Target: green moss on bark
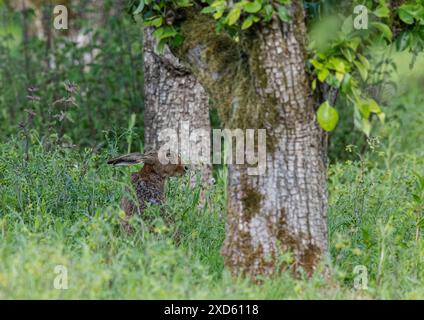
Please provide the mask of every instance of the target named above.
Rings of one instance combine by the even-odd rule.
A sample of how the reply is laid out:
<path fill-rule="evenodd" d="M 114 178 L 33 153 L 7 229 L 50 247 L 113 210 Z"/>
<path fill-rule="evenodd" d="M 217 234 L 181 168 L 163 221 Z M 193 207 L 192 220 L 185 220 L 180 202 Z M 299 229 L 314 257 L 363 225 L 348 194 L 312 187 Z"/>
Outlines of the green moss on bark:
<path fill-rule="evenodd" d="M 177 55 L 191 67 L 193 72 L 211 96 L 214 105 L 218 110 L 221 121 L 228 128 L 253 129 L 266 129 L 271 130 L 277 124 L 280 105 L 274 93 L 267 93 L 268 77 L 261 65 L 261 51 L 258 37 L 254 28 L 243 33 L 240 43 L 236 43 L 232 38 L 223 33 L 215 33 L 216 22 L 208 16 L 188 11 L 186 20 L 181 25 L 181 32 L 185 39 L 181 47 L 177 49 Z M 269 151 L 273 151 L 275 142 L 271 135 L 267 135 L 267 147 Z"/>

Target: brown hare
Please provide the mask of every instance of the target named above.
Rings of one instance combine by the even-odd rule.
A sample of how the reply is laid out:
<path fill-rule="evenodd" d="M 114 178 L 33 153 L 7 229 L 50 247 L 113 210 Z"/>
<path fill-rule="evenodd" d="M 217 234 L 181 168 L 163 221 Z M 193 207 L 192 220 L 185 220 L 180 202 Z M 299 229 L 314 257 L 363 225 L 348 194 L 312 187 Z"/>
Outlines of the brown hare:
<path fill-rule="evenodd" d="M 173 155 L 168 152 L 167 157 L 170 160 L 172 155 L 178 159 L 178 163 L 174 164 L 170 162 L 167 164 L 162 164 L 159 159 L 158 152 L 153 150 L 143 154 L 139 153 L 132 153 L 111 159 L 106 163 L 116 166 L 126 166 L 144 163 L 143 168 L 137 172 L 131 173 L 131 179 L 132 185 L 137 195 L 138 205 L 134 203 L 132 199 L 124 195 L 121 201 L 121 207 L 125 212 L 125 217 L 123 221 L 123 227 L 128 232 L 132 231 L 128 222 L 131 217 L 138 212 L 142 213 L 147 206 L 148 203 L 153 204 L 162 204 L 164 200 L 164 191 L 165 181 L 167 177 L 178 176 L 184 175 L 188 168 L 181 163 L 181 159 L 178 155 Z"/>

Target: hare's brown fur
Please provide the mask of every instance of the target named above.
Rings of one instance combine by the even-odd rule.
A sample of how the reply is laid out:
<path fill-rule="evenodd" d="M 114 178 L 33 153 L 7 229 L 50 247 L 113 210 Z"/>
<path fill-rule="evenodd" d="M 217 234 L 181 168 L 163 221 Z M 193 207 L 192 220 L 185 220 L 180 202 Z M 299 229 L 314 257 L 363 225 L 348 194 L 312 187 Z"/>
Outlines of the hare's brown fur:
<path fill-rule="evenodd" d="M 137 172 L 132 173 L 131 177 L 131 181 L 137 197 L 138 205 L 127 195 L 124 195 L 121 201 L 121 207 L 125 212 L 125 217 L 123 221 L 124 230 L 131 231 L 128 221 L 134 215 L 138 213 L 142 214 L 148 204 L 162 204 L 164 200 L 164 190 L 166 178 L 173 176 L 183 176 L 186 170 L 179 157 L 177 164 L 170 163 L 166 164 L 162 164 L 159 160 L 157 151 L 152 151 L 145 154 L 134 153 L 112 159 L 107 163 L 114 165 L 130 165 L 140 163 L 144 163 L 143 168 Z M 129 194 L 130 190 L 126 190 L 126 193 Z"/>

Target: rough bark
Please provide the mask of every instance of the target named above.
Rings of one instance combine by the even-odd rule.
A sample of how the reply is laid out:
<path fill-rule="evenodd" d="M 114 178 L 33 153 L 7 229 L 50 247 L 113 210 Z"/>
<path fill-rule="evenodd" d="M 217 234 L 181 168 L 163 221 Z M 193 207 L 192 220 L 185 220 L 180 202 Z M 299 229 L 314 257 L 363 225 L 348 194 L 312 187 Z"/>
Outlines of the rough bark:
<path fill-rule="evenodd" d="M 289 23 L 281 23 L 277 18 L 246 33 L 241 40 L 241 45 L 231 45 L 225 37 L 207 31 L 214 24 L 202 19 L 197 25 L 189 20 L 197 18 L 191 16 L 182 28 L 186 39 L 180 54 L 220 108 L 226 126 L 234 128 L 267 128 L 267 169 L 264 175 L 248 176 L 246 165 L 229 165 L 228 213 L 225 242 L 222 250 L 226 264 L 234 274 L 247 274 L 253 277 L 260 275 L 271 275 L 284 266 L 279 264 L 282 252 L 292 251 L 295 259 L 294 269 L 301 267 L 311 273 L 327 250 L 326 209 L 327 205 L 326 184 L 325 148 L 323 144 L 323 134 L 316 121 L 315 111 L 316 105 L 305 69 L 306 56 L 304 14 L 301 2 L 293 1 L 290 11 L 292 19 Z M 198 33 L 192 33 L 192 29 L 199 29 Z"/>
<path fill-rule="evenodd" d="M 159 134 L 162 130 L 169 129 L 175 130 L 179 135 L 180 131 L 181 122 L 185 122 L 189 124 L 190 132 L 197 129 L 203 129 L 210 133 L 210 122 L 209 115 L 208 96 L 203 87 L 193 75 L 189 69 L 185 67 L 167 46 L 162 54 L 156 52 L 156 41 L 152 35 L 152 28 L 145 28 L 144 33 L 144 92 L 145 98 L 144 102 L 145 142 L 145 150 L 160 148 Z M 201 178 L 204 183 L 211 183 L 212 179 L 212 171 L 209 163 L 196 168 L 201 172 Z M 179 141 L 180 146 L 189 143 L 189 141 Z M 194 145 L 201 141 L 193 141 Z"/>
<path fill-rule="evenodd" d="M 327 247 L 326 226 L 325 168 L 321 146 L 320 130 L 316 124 L 314 106 L 304 68 L 305 59 L 303 22 L 299 21 L 281 26 L 275 19 L 270 27 L 262 30 L 258 35 L 261 53 L 259 62 L 264 68 L 268 81 L 266 88 L 258 87 L 258 93 L 262 94 L 268 90 L 272 91 L 279 107 L 280 123 L 276 124 L 269 130 L 275 143 L 273 152 L 267 156 L 267 175 L 255 177 L 247 176 L 244 168 L 233 167 L 230 171 L 229 184 L 229 199 L 227 235 L 223 250 L 227 265 L 236 272 L 245 271 L 253 275 L 272 274 L 275 270 L 281 248 L 292 250 L 297 263 L 309 272 L 314 268 Z M 253 197 L 260 199 L 258 207 L 253 209 L 249 201 Z"/>

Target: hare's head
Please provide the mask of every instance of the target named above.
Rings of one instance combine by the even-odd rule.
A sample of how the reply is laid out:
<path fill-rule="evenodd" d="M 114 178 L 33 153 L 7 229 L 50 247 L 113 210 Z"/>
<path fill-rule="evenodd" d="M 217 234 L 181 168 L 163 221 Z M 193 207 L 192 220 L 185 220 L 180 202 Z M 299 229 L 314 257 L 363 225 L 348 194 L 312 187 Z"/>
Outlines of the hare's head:
<path fill-rule="evenodd" d="M 107 163 L 116 166 L 126 166 L 144 163 L 147 168 L 153 171 L 157 174 L 163 177 L 180 176 L 184 175 L 188 168 L 188 167 L 181 163 L 181 158 L 176 154 L 169 152 L 163 155 L 158 152 L 159 151 L 153 150 L 147 152 L 143 154 L 139 153 L 132 153 L 114 158 L 108 161 Z M 163 159 L 159 157 L 163 156 Z"/>

